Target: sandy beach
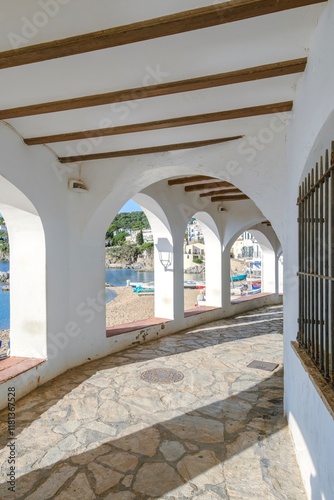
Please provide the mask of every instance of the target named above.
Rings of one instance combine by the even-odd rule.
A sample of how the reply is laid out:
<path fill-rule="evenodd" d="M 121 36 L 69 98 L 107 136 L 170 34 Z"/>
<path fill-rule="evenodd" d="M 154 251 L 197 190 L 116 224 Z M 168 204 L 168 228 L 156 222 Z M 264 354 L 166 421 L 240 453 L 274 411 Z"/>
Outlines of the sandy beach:
<path fill-rule="evenodd" d="M 149 318 L 154 316 L 154 294 L 140 295 L 133 293 L 132 287 L 123 287 L 112 287 L 111 289 L 117 293 L 117 297 L 106 305 L 106 323 L 107 327 L 113 326 Z M 194 289 L 184 289 L 184 303 L 185 311 L 194 307 L 200 290 Z M 0 349 L 0 356 L 7 353 L 9 337 L 9 330 L 0 330 L 0 339 L 2 342 Z M 245 268 L 244 262 L 235 259 L 231 259 L 231 266 L 232 272 L 237 273 L 244 272 Z"/>
<path fill-rule="evenodd" d="M 106 305 L 106 323 L 108 327 L 148 318 L 154 316 L 154 295 L 152 294 L 142 295 L 134 293 L 131 287 L 114 287 L 113 289 L 118 294 L 116 298 Z M 193 308 L 195 304 L 197 296 L 200 291 L 195 289 L 185 289 L 185 310 Z"/>
<path fill-rule="evenodd" d="M 132 287 L 114 287 L 113 290 L 117 293 L 117 297 L 106 305 L 106 324 L 108 327 L 148 318 L 152 317 L 154 314 L 154 294 L 140 295 L 133 293 Z M 185 289 L 185 310 L 189 309 L 194 307 L 199 290 Z M 9 338 L 9 330 L 0 330 L 0 340 L 2 341 L 2 345 L 0 349 L 0 356 L 6 354 Z"/>

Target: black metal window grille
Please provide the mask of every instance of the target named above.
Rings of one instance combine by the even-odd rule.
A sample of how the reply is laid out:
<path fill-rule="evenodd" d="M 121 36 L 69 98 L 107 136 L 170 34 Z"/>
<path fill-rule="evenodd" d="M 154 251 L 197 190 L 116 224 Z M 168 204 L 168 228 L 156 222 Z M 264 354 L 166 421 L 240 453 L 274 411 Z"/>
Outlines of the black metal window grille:
<path fill-rule="evenodd" d="M 334 254 L 334 142 L 332 142 L 331 153 L 327 149 L 325 154 L 308 175 L 299 188 L 298 206 L 299 210 L 298 226 L 299 230 L 299 322 L 298 340 L 299 346 L 305 350 L 328 382 L 334 387 Z"/>

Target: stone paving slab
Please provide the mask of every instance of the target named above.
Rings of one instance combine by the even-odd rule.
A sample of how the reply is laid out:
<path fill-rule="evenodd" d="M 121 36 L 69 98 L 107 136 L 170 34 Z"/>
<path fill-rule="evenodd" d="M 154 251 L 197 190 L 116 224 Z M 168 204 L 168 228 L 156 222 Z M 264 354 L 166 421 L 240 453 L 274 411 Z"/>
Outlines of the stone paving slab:
<path fill-rule="evenodd" d="M 1 447 L 0 452 L 0 498 L 37 500 L 102 499 L 114 500 L 187 499 L 220 499 L 241 500 L 278 499 L 301 500 L 306 499 L 283 410 L 282 325 L 282 306 L 264 308 L 229 319 L 213 322 L 118 353 L 74 369 L 37 389 L 16 404 L 16 492 L 11 494 L 5 481 L 9 468 L 8 460 L 10 449 L 7 445 L 7 410 L 0 414 Z M 247 368 L 248 364 L 255 359 L 279 364 L 273 372 Z M 177 382 L 169 383 L 164 370 L 160 384 L 158 371 L 163 368 L 183 373 L 183 378 L 171 376 Z M 145 381 L 140 374 L 152 369 L 155 376 Z"/>

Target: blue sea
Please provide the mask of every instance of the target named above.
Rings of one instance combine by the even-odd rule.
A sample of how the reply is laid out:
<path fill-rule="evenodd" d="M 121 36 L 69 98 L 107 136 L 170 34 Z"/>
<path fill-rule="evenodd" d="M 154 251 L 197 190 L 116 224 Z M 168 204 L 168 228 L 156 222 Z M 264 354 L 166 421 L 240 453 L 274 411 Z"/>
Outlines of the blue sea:
<path fill-rule="evenodd" d="M 125 286 L 127 281 L 127 280 L 134 281 L 142 281 L 146 282 L 154 280 L 154 272 L 141 272 L 128 269 L 106 269 L 106 273 L 105 282 L 115 286 Z M 0 330 L 9 329 L 10 327 L 10 292 L 2 292 L 1 288 L 6 283 L 2 283 L 0 286 Z M 106 288 L 106 301 L 107 303 L 113 300 L 118 294 L 111 288 Z M 7 272 L 9 269 L 9 262 L 0 261 L 0 272 Z"/>
<path fill-rule="evenodd" d="M 126 286 L 127 279 L 133 282 L 147 282 L 154 281 L 154 272 L 148 272 L 138 271 L 130 269 L 106 269 L 106 282 L 114 286 Z"/>
<path fill-rule="evenodd" d="M 0 330 L 9 329 L 10 325 L 10 292 L 2 292 L 1 288 L 6 284 L 1 282 L 0 287 Z M 0 261 L 0 272 L 7 272 L 9 269 L 9 262 Z"/>
<path fill-rule="evenodd" d="M 134 282 L 147 282 L 154 281 L 154 272 L 143 272 L 130 269 L 106 269 L 105 282 L 113 286 L 126 286 L 127 280 Z M 2 292 L 0 287 L 0 331 L 1 330 L 10 328 L 10 292 Z M 106 288 L 106 301 L 107 303 L 113 300 L 117 295 L 115 291 L 111 288 Z M 184 274 L 184 279 L 189 280 L 193 279 L 197 280 L 201 280 L 204 278 L 200 275 L 188 275 Z M 5 272 L 9 270 L 9 263 L 7 262 L 0 261 L 0 271 Z M 1 288 L 4 284 L 0 284 Z"/>

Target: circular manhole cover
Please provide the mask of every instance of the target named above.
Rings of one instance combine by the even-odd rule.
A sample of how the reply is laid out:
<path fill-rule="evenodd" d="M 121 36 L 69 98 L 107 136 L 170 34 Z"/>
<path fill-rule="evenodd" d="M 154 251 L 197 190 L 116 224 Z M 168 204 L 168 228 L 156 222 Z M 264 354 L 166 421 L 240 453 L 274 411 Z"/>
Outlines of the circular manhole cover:
<path fill-rule="evenodd" d="M 183 373 L 173 369 L 157 368 L 155 369 L 151 369 L 141 373 L 141 378 L 147 382 L 153 383 L 166 384 L 174 383 L 182 380 L 184 377 Z"/>

